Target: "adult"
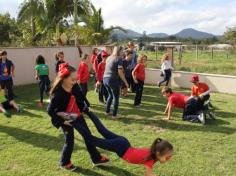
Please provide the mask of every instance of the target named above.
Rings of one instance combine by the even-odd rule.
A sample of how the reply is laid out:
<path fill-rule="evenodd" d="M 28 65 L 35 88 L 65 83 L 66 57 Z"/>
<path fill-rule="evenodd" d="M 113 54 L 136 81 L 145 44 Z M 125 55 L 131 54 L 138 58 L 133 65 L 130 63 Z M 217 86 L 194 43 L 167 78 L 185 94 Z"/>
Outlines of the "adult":
<path fill-rule="evenodd" d="M 65 139 L 64 145 L 61 156 L 60 164 L 61 168 L 67 169 L 73 171 L 77 169 L 71 162 L 71 156 L 73 151 L 74 145 L 74 129 L 70 122 L 71 121 L 64 120 L 58 116 L 58 112 L 63 112 L 71 114 L 75 114 L 77 116 L 76 121 L 82 127 L 79 132 L 83 135 L 83 133 L 91 133 L 89 129 L 83 116 L 82 112 L 87 112 L 89 104 L 88 100 L 86 98 L 82 92 L 77 82 L 77 77 L 76 70 L 72 67 L 65 63 L 60 65 L 58 74 L 52 86 L 50 94 L 51 98 L 48 108 L 48 113 L 51 117 L 52 124 L 57 128 L 62 128 L 64 135 L 64 141 Z M 100 165 L 108 162 L 110 160 L 105 157 L 101 156 L 101 155 L 94 145 L 88 142 L 84 136 L 86 146 L 94 165 Z"/>
<path fill-rule="evenodd" d="M 13 86 L 13 81 L 12 77 L 14 77 L 14 68 L 15 68 L 13 63 L 12 62 L 12 61 L 7 58 L 7 52 L 5 51 L 1 51 L 0 54 L 1 57 L 0 62 L 0 79 L 1 89 L 5 90 L 6 91 L 6 95 L 10 101 L 14 99 Z"/>
<path fill-rule="evenodd" d="M 118 112 L 119 101 L 120 91 L 120 78 L 125 84 L 127 88 L 129 86 L 124 74 L 123 67 L 123 63 L 121 57 L 120 59 L 122 52 L 122 47 L 120 47 L 116 46 L 115 48 L 114 46 L 113 53 L 108 58 L 106 62 L 106 66 L 104 74 L 103 80 L 109 96 L 108 97 L 106 105 L 106 114 L 109 115 L 110 115 L 110 111 L 112 103 L 113 101 L 113 109 L 112 118 L 118 118 L 117 112 Z"/>
<path fill-rule="evenodd" d="M 129 73 L 131 76 L 129 77 L 130 79 L 128 81 L 130 88 L 133 93 L 135 92 L 135 84 L 133 79 L 132 74 L 132 73 L 134 69 L 137 64 L 137 60 L 138 56 L 135 50 L 135 46 L 133 42 L 130 41 L 128 44 L 128 50 L 132 52 L 132 58 L 129 65 L 128 70 L 129 68 Z"/>
<path fill-rule="evenodd" d="M 203 124 L 205 124 L 205 118 L 198 100 L 194 97 L 189 97 L 181 93 L 173 92 L 171 88 L 167 87 L 164 87 L 162 90 L 162 95 L 168 99 L 168 103 L 167 105 L 164 113 L 167 114 L 167 118 L 164 119 L 166 120 L 170 120 L 173 108 L 176 108 L 183 109 L 183 120 L 185 120 L 195 122 L 200 122 Z"/>

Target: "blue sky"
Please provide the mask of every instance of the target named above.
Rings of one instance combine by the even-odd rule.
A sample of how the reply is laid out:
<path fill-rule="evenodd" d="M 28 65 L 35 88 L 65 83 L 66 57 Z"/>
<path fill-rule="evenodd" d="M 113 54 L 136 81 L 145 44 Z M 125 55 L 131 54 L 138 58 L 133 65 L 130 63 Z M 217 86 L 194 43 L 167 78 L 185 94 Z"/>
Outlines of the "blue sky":
<path fill-rule="evenodd" d="M 147 33 L 160 32 L 171 34 L 175 33 L 185 28 L 192 28 L 216 34 L 223 34 L 227 27 L 231 27 L 236 26 L 236 0 L 164 0 L 116 0 L 118 1 L 110 0 L 91 0 L 95 5 L 97 7 L 103 7 L 103 14 L 105 21 L 105 26 L 117 25 L 134 30 L 138 32 L 147 31 Z M 0 13 L 8 12 L 16 18 L 18 10 L 20 4 L 24 0 L 0 0 Z"/>

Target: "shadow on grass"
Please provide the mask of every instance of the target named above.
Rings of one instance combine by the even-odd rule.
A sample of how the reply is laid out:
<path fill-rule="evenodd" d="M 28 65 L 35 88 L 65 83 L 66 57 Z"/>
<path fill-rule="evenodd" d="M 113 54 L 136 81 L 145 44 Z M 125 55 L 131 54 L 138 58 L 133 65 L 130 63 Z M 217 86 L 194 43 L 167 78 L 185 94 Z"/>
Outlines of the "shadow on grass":
<path fill-rule="evenodd" d="M 109 172 L 114 175 L 119 176 L 138 176 L 138 175 L 131 173 L 130 172 L 120 168 L 113 166 L 99 166 L 98 168 L 106 171 Z"/>
<path fill-rule="evenodd" d="M 60 135 L 57 137 L 52 136 L 44 134 L 41 134 L 26 130 L 12 127 L 4 126 L 0 125 L 0 132 L 6 133 L 7 134 L 22 142 L 30 144 L 36 147 L 43 148 L 49 150 L 61 151 L 63 144 L 63 135 Z M 75 145 L 76 149 L 82 150 L 86 150 L 85 149 L 84 147 L 80 147 Z"/>

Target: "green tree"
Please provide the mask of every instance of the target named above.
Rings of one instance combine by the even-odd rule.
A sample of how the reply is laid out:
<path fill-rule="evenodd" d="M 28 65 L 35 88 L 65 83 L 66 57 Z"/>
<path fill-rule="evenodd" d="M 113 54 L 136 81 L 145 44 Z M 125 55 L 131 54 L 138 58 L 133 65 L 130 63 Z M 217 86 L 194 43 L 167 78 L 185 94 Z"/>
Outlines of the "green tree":
<path fill-rule="evenodd" d="M 227 31 L 224 33 L 224 37 L 225 41 L 233 45 L 236 45 L 236 27 L 232 27 L 234 28 L 227 28 Z"/>

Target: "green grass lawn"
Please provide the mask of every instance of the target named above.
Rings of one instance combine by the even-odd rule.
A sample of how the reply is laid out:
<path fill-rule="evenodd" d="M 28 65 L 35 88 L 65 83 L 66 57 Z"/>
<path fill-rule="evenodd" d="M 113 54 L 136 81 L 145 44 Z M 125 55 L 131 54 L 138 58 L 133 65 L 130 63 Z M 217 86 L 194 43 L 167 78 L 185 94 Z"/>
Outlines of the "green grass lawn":
<path fill-rule="evenodd" d="M 199 57 L 197 61 L 196 56 L 196 52 L 194 51 L 183 51 L 182 63 L 180 64 L 178 59 L 179 57 L 177 52 L 174 53 L 175 63 L 175 70 L 205 73 L 221 74 L 230 75 L 236 75 L 236 53 L 229 53 L 229 57 L 227 60 L 227 53 L 225 52 L 215 51 L 214 54 L 214 59 L 212 59 L 211 52 L 207 51 L 199 51 Z M 149 68 L 160 68 L 161 64 L 160 63 L 160 58 L 162 57 L 163 53 L 164 52 L 158 52 L 157 56 L 158 60 L 156 60 L 156 53 L 154 52 L 140 52 L 148 55 L 148 61 L 147 63 Z"/>
<path fill-rule="evenodd" d="M 159 176 L 232 176 L 236 175 L 236 111 L 235 107 L 236 101 L 236 95 L 218 94 L 212 94 L 213 103 L 216 107 L 217 120 L 208 122 L 208 125 L 204 126 L 187 122 L 181 121 L 181 112 L 177 111 L 173 114 L 174 119 L 168 122 L 162 120 L 165 101 L 156 87 L 146 86 L 143 98 L 143 104 L 142 108 L 138 109 L 133 108 L 133 95 L 121 100 L 120 111 L 125 117 L 118 120 L 113 120 L 109 119 L 104 116 L 104 105 L 99 105 L 97 97 L 93 91 L 89 92 L 88 97 L 92 105 L 92 110 L 100 117 L 102 121 L 107 127 L 115 132 L 128 138 L 133 145 L 137 147 L 148 147 L 157 136 L 168 140 L 174 145 L 175 150 L 173 159 L 165 165 L 156 164 L 154 172 Z M 80 167 L 80 172 L 74 174 L 58 169 L 58 164 L 60 153 L 63 143 L 63 136 L 61 131 L 54 128 L 51 124 L 50 119 L 44 109 L 39 109 L 36 105 L 38 97 L 38 87 L 34 85 L 17 87 L 15 91 L 19 97 L 17 100 L 25 108 L 25 112 L 19 114 L 13 113 L 13 117 L 9 119 L 0 114 L 0 175 L 3 176 L 67 176 L 71 175 L 90 176 L 142 176 L 144 170 L 142 166 L 134 165 L 129 164 L 118 158 L 115 154 L 101 150 L 102 153 L 110 157 L 112 161 L 109 166 L 101 168 L 93 168 L 80 135 L 76 133 L 76 143 L 72 161 Z M 87 120 L 93 132 L 98 135 L 94 127 L 89 120 Z M 190 93 L 186 90 L 178 90 L 187 93 Z"/>

